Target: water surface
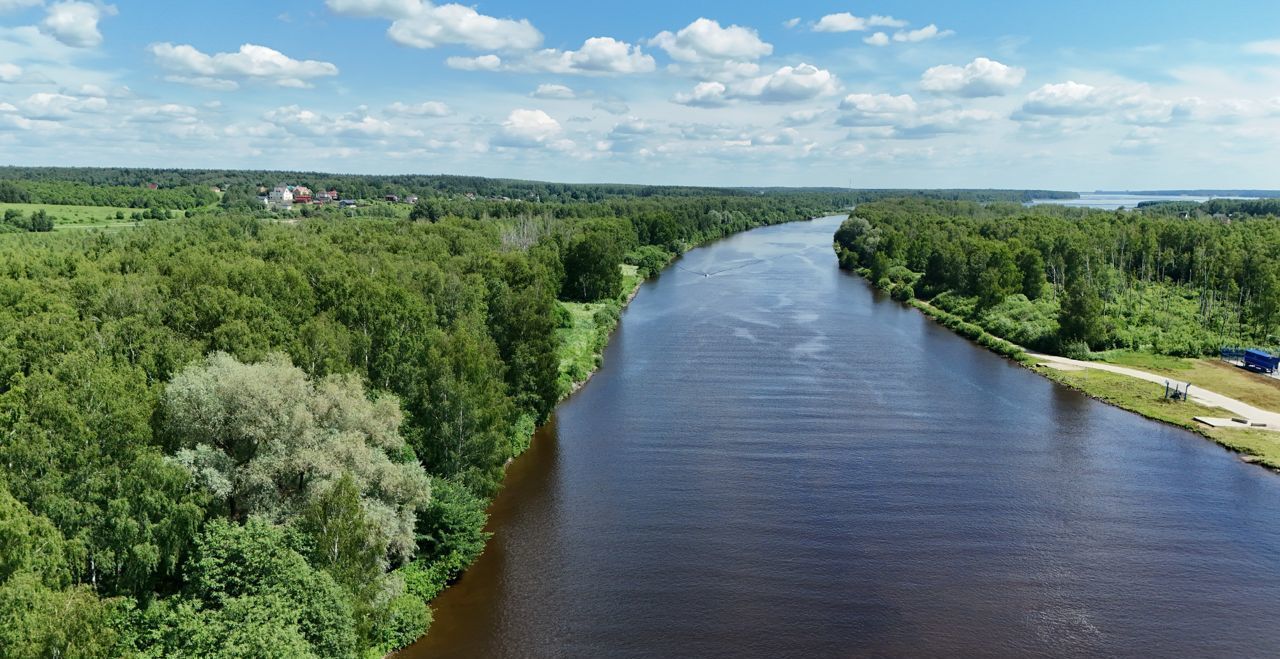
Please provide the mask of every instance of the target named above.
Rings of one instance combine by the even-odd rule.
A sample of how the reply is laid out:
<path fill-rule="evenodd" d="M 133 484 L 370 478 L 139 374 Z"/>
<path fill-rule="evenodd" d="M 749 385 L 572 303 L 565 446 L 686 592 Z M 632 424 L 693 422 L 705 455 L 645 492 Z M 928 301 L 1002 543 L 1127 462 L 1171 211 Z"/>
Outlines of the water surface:
<path fill-rule="evenodd" d="M 964 341 L 838 270 L 830 246 L 838 217 L 752 231 L 693 252 L 643 289 L 625 314 L 599 375 L 563 406 L 514 466 L 493 509 L 493 539 L 480 562 L 438 600 L 431 634 L 406 653 L 410 657 L 811 657 L 844 656 L 1265 656 L 1280 652 L 1280 478 L 1240 460 L 1197 436 L 1094 402 Z"/>

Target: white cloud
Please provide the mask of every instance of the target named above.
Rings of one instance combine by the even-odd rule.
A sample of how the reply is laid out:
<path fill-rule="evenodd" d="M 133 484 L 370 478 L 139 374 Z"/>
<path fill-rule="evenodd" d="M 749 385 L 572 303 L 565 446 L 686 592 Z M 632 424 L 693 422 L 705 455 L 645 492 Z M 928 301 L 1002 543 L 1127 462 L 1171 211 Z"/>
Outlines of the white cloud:
<path fill-rule="evenodd" d="M 846 126 L 890 126 L 901 122 L 907 117 L 917 113 L 919 106 L 911 96 L 906 94 L 895 96 L 887 94 L 872 94 L 861 93 L 846 95 L 839 107 L 846 113 L 838 120 L 840 124 Z"/>
<path fill-rule="evenodd" d="M 565 100 L 576 98 L 576 95 L 570 87 L 558 84 L 542 84 L 530 95 L 536 98 Z"/>
<path fill-rule="evenodd" d="M 1030 93 L 1019 112 L 1026 115 L 1069 116 L 1081 116 L 1106 113 L 1112 109 L 1112 94 L 1091 85 L 1068 81 L 1060 84 L 1046 84 Z"/>
<path fill-rule="evenodd" d="M 471 7 L 459 4 L 436 5 L 422 0 L 327 0 L 328 8 L 339 14 L 364 17 L 381 17 L 392 21 L 387 34 L 395 42 L 415 48 L 432 48 L 444 45 L 462 45 L 483 50 L 528 50 L 540 46 L 543 35 L 526 19 L 497 18 L 479 13 Z"/>
<path fill-rule="evenodd" d="M 796 67 L 786 66 L 782 67 L 772 74 L 752 80 L 740 89 L 734 92 L 735 96 L 754 99 L 763 102 L 787 102 L 811 99 L 816 97 L 834 94 L 839 86 L 836 77 L 829 71 L 806 63 L 802 63 Z"/>
<path fill-rule="evenodd" d="M 893 40 L 897 42 L 914 43 L 947 36 L 954 34 L 953 30 L 939 30 L 936 25 L 931 24 L 922 28 L 908 31 L 898 31 L 893 36 Z"/>
<path fill-rule="evenodd" d="M 627 74 L 651 72 L 655 69 L 655 61 L 637 46 L 608 37 L 595 37 L 587 39 L 579 50 L 562 51 L 555 49 L 546 49 L 516 57 L 504 59 L 492 54 L 472 58 L 464 57 L 450 57 L 445 61 L 449 67 L 462 70 L 537 72 L 565 74 L 596 75 Z"/>
<path fill-rule="evenodd" d="M 678 94 L 671 100 L 679 104 L 700 107 L 720 107 L 736 99 L 767 103 L 784 103 L 806 100 L 835 93 L 839 86 L 837 79 L 831 72 L 806 63 L 795 66 L 784 66 L 771 74 L 730 84 L 713 81 L 700 82 L 691 92 Z"/>
<path fill-rule="evenodd" d="M 449 116 L 452 112 L 451 108 L 445 103 L 436 101 L 429 101 L 412 105 L 399 102 L 395 102 L 386 108 L 386 114 L 396 116 L 439 117 Z"/>
<path fill-rule="evenodd" d="M 794 127 L 812 124 L 824 115 L 826 111 L 818 109 L 792 111 L 783 117 L 782 124 L 789 127 Z"/>
<path fill-rule="evenodd" d="M 251 44 L 242 45 L 237 52 L 208 55 L 189 45 L 176 45 L 169 43 L 156 43 L 149 48 L 161 66 L 176 73 L 168 80 L 220 89 L 235 89 L 237 79 L 262 81 L 289 87 L 308 87 L 310 79 L 338 75 L 338 69 L 333 63 L 311 60 L 296 60 L 268 47 Z"/>
<path fill-rule="evenodd" d="M 43 4 L 43 0 L 0 0 L 0 13 L 8 12 L 26 8 L 38 6 Z"/>
<path fill-rule="evenodd" d="M 446 65 L 451 68 L 469 71 L 497 71 L 502 67 L 503 63 L 502 59 L 495 55 L 490 54 L 474 57 L 452 56 L 446 59 Z"/>
<path fill-rule="evenodd" d="M 674 103 L 695 107 L 723 107 L 730 101 L 726 97 L 727 88 L 725 84 L 714 81 L 707 81 L 697 84 L 691 92 L 686 92 L 677 93 L 672 99 Z"/>
<path fill-rule="evenodd" d="M 359 139 L 381 140 L 394 138 L 419 137 L 423 134 L 419 131 L 403 128 L 384 120 L 370 116 L 363 112 L 358 112 L 336 117 L 330 117 L 293 105 L 273 109 L 263 116 L 264 120 L 280 129 L 299 136 L 333 139 L 339 137 Z"/>
<path fill-rule="evenodd" d="M 890 44 L 890 37 L 884 32 L 877 32 L 863 39 L 864 43 L 874 46 L 881 47 L 886 46 Z"/>
<path fill-rule="evenodd" d="M 97 47 L 103 40 L 98 24 L 102 17 L 114 15 L 118 12 L 114 5 L 100 5 L 72 0 L 55 4 L 49 7 L 45 18 L 40 25 L 40 30 L 69 46 L 80 48 Z"/>
<path fill-rule="evenodd" d="M 69 119 L 75 114 L 86 113 L 99 113 L 105 111 L 108 106 L 107 100 L 100 98 L 85 98 L 56 93 L 41 92 L 32 95 L 25 100 L 18 104 L 18 109 L 24 118 L 51 121 L 57 121 Z"/>
<path fill-rule="evenodd" d="M 178 104 L 163 104 L 156 106 L 145 106 L 137 109 L 130 116 L 130 121 L 149 123 L 190 124 L 197 122 L 199 112 L 196 107 Z"/>
<path fill-rule="evenodd" d="M 654 59 L 641 51 L 640 47 L 609 37 L 594 37 L 586 40 L 578 51 L 561 51 L 554 49 L 546 49 L 530 55 L 522 61 L 514 63 L 513 67 L 522 70 L 544 71 L 558 73 L 597 74 L 618 74 L 641 73 L 653 71 L 655 67 Z"/>
<path fill-rule="evenodd" d="M 998 119 L 999 115 L 985 110 L 969 109 L 952 109 L 910 118 L 894 127 L 893 137 L 901 139 L 928 139 L 939 135 L 969 132 L 978 126 Z"/>
<path fill-rule="evenodd" d="M 1246 53 L 1254 54 L 1280 56 L 1280 39 L 1275 40 L 1257 41 L 1245 44 L 1243 48 Z"/>
<path fill-rule="evenodd" d="M 503 123 L 493 142 L 496 146 L 517 147 L 534 147 L 552 145 L 557 142 L 563 131 L 560 123 L 540 109 L 517 109 L 512 111 Z"/>
<path fill-rule="evenodd" d="M 800 24 L 802 19 L 797 17 L 786 20 L 781 24 L 788 29 L 792 29 L 796 27 Z"/>
<path fill-rule="evenodd" d="M 1012 67 L 984 57 L 978 57 L 963 67 L 952 65 L 940 65 L 928 69 L 921 78 L 921 88 L 927 91 L 943 94 L 952 94 L 965 97 L 982 97 L 1003 95 L 1020 85 L 1025 77 L 1026 72 L 1023 68 Z"/>
<path fill-rule="evenodd" d="M 12 82 L 20 78 L 24 70 L 19 66 L 14 64 L 4 63 L 0 63 L 0 82 Z"/>
<path fill-rule="evenodd" d="M 907 21 L 894 18 L 890 16 L 874 15 L 868 18 L 859 17 L 847 12 L 824 15 L 813 27 L 814 32 L 830 32 L 835 33 L 855 31 L 865 31 L 872 27 L 885 27 L 899 28 L 907 26 Z"/>
<path fill-rule="evenodd" d="M 677 32 L 664 31 L 649 41 L 649 45 L 664 49 L 674 60 L 689 63 L 732 60 L 753 61 L 773 53 L 773 46 L 761 40 L 756 30 L 736 25 L 722 27 L 717 21 L 705 18 L 699 18 Z"/>

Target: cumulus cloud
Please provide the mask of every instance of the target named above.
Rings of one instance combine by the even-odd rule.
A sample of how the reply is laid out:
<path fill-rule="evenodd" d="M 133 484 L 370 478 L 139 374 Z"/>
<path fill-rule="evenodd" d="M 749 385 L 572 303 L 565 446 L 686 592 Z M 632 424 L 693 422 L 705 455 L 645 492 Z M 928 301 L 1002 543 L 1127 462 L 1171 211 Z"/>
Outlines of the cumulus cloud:
<path fill-rule="evenodd" d="M 591 74 L 622 74 L 651 72 L 655 67 L 654 59 L 641 51 L 640 47 L 609 37 L 594 37 L 586 40 L 578 51 L 562 51 L 554 49 L 544 49 L 512 65 L 517 69 L 558 73 Z"/>
<path fill-rule="evenodd" d="M 838 88 L 838 81 L 830 71 L 806 63 L 802 63 L 796 67 L 786 66 L 780 68 L 772 74 L 754 79 L 735 92 L 735 96 L 753 99 L 763 102 L 788 102 L 804 100 L 834 94 Z"/>
<path fill-rule="evenodd" d="M 575 92 L 568 86 L 557 84 L 540 84 L 531 95 L 536 98 L 565 100 L 577 98 Z"/>
<path fill-rule="evenodd" d="M 475 57 L 451 57 L 446 60 L 447 66 L 460 70 L 507 71 L 589 75 L 607 75 L 645 73 L 655 70 L 655 61 L 637 46 L 608 37 L 594 37 L 586 40 L 579 50 L 546 49 L 504 59 L 492 54 Z"/>
<path fill-rule="evenodd" d="M 968 97 L 983 97 L 1004 95 L 1021 84 L 1027 73 L 1023 68 L 1012 67 L 984 57 L 979 57 L 964 66 L 946 65 L 935 66 L 927 70 L 921 78 L 921 88 L 930 92 Z"/>
<path fill-rule="evenodd" d="M 689 92 L 677 93 L 672 100 L 678 104 L 694 107 L 722 107 L 728 104 L 729 100 L 726 96 L 727 88 L 725 84 L 714 81 L 700 82 Z"/>
<path fill-rule="evenodd" d="M 23 70 L 20 66 L 14 64 L 4 63 L 0 63 L 0 82 L 12 82 L 21 77 Z"/>
<path fill-rule="evenodd" d="M 484 50 L 528 50 L 540 46 L 543 35 L 526 19 L 499 18 L 481 14 L 471 7 L 459 4 L 436 5 L 422 0 L 327 0 L 328 7 L 337 14 L 362 17 L 376 17 L 392 20 L 387 34 L 393 41 L 406 46 L 425 49 L 446 45 L 461 45 Z"/>
<path fill-rule="evenodd" d="M 421 136 L 422 132 L 397 126 L 385 120 L 373 117 L 361 111 L 336 117 L 329 117 L 301 107 L 297 105 L 290 105 L 274 109 L 263 115 L 263 119 L 279 129 L 299 136 L 308 137 L 334 138 L 338 137 L 375 140 Z"/>
<path fill-rule="evenodd" d="M 80 97 L 57 93 L 41 92 L 33 94 L 17 105 L 17 109 L 23 117 L 29 119 L 49 121 L 60 121 L 72 118 L 75 114 L 88 113 L 99 113 L 107 110 L 108 104 L 105 99 L 93 97 Z"/>
<path fill-rule="evenodd" d="M 452 112 L 451 108 L 445 103 L 436 101 L 429 101 L 412 105 L 399 102 L 393 103 L 385 109 L 385 114 L 393 116 L 438 117 L 449 116 Z"/>
<path fill-rule="evenodd" d="M 692 63 L 732 60 L 752 61 L 771 54 L 774 46 L 761 40 L 756 30 L 736 25 L 722 27 L 719 22 L 705 18 L 700 18 L 676 32 L 664 31 L 649 41 L 649 45 L 660 48 L 677 61 Z"/>
<path fill-rule="evenodd" d="M 671 100 L 680 104 L 698 107 L 717 107 L 726 105 L 733 100 L 743 100 L 764 103 L 783 103 L 807 100 L 836 93 L 839 86 L 837 79 L 830 71 L 805 63 L 795 66 L 784 66 L 771 74 L 729 84 L 713 81 L 698 83 L 691 92 L 678 94 Z"/>
<path fill-rule="evenodd" d="M 514 109 L 501 126 L 493 141 L 495 146 L 524 148 L 559 145 L 563 131 L 560 123 L 543 111 L 534 109 Z"/>
<path fill-rule="evenodd" d="M 912 43 L 953 35 L 955 33 L 951 30 L 941 30 L 933 23 L 922 28 L 914 30 L 905 30 L 896 32 L 893 36 L 893 41 L 897 42 Z"/>
<path fill-rule="evenodd" d="M 497 55 L 490 54 L 474 57 L 452 56 L 446 59 L 446 65 L 451 68 L 468 71 L 496 71 L 501 69 L 503 65 L 503 60 Z"/>
<path fill-rule="evenodd" d="M 1105 113 L 1111 109 L 1110 101 L 1114 99 L 1111 93 L 1087 84 L 1069 81 L 1062 83 L 1044 85 L 1029 94 L 1019 112 L 1024 115 L 1077 116 Z"/>
<path fill-rule="evenodd" d="M 860 93 L 847 95 L 842 101 L 839 108 L 844 112 L 837 123 L 846 126 L 890 126 L 901 122 L 907 117 L 915 114 L 920 107 L 911 96 L 906 94 L 895 96 L 887 94 L 873 94 Z"/>
<path fill-rule="evenodd" d="M 337 75 L 339 70 L 333 63 L 311 60 L 296 60 L 268 47 L 244 43 L 237 52 L 208 55 L 189 45 L 176 45 L 169 43 L 156 43 L 149 48 L 161 66 L 176 73 L 170 80 L 234 90 L 238 80 L 255 80 L 288 87 L 308 87 L 312 79 Z"/>
<path fill-rule="evenodd" d="M 102 43 L 103 39 L 98 23 L 105 16 L 112 16 L 118 13 L 114 5 L 102 5 L 72 0 L 54 4 L 49 7 L 45 18 L 39 26 L 42 32 L 71 47 L 82 48 L 96 47 Z"/>
<path fill-rule="evenodd" d="M 884 27 L 899 28 L 907 26 L 908 22 L 890 16 L 874 15 L 866 18 L 856 16 L 848 12 L 824 15 L 813 27 L 813 31 L 835 33 L 858 31 L 866 31 L 873 27 Z"/>
<path fill-rule="evenodd" d="M 884 32 L 877 32 L 864 38 L 863 40 L 866 44 L 879 47 L 888 46 L 891 42 L 890 37 Z"/>

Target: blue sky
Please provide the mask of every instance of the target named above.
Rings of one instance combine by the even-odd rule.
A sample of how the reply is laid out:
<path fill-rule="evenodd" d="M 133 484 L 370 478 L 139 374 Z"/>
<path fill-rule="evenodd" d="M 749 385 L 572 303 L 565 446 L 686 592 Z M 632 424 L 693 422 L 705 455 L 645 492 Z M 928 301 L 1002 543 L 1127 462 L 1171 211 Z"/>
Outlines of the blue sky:
<path fill-rule="evenodd" d="M 0 164 L 314 169 L 360 173 L 453 173 L 555 180 L 724 185 L 853 185 L 859 187 L 1042 187 L 1064 189 L 1210 187 L 1280 187 L 1273 159 L 1280 146 L 1280 2 L 886 2 L 878 3 L 596 2 L 434 4 L 420 0 L 317 0 L 190 2 L 0 0 Z"/>

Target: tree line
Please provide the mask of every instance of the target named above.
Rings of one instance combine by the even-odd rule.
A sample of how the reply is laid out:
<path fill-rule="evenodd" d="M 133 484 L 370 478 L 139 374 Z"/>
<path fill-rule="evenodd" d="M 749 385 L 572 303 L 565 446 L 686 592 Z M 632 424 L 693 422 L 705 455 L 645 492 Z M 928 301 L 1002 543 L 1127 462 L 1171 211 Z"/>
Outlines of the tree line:
<path fill-rule="evenodd" d="M 995 334 L 1030 348 L 1080 356 L 1092 350 L 1123 348 L 1184 356 L 1212 355 L 1224 344 L 1275 345 L 1280 314 L 1280 223 L 1272 216 L 1229 219 L 1203 214 L 1190 216 L 1157 206 L 1141 212 L 1105 211 L 1051 206 L 897 199 L 861 205 L 834 237 L 843 268 L 858 269 L 901 300 L 918 296 Z"/>

